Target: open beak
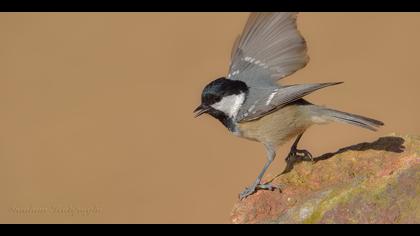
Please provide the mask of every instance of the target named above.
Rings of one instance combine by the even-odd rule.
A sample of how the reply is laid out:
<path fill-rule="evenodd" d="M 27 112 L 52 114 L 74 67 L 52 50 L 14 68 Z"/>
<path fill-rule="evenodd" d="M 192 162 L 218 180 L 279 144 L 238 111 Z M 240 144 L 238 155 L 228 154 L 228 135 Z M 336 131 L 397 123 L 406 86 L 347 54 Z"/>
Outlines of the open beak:
<path fill-rule="evenodd" d="M 201 104 L 201 105 L 197 107 L 194 111 L 195 114 L 196 112 L 195 117 L 195 118 L 203 114 L 208 112 L 209 110 L 210 109 L 206 107 Z"/>

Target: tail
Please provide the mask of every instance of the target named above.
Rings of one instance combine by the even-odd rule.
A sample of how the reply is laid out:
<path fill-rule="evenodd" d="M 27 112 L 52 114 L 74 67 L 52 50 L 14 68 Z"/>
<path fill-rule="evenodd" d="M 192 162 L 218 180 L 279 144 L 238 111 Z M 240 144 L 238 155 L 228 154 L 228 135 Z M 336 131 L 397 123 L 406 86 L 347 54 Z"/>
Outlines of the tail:
<path fill-rule="evenodd" d="M 336 121 L 350 124 L 365 128 L 374 131 L 376 131 L 379 127 L 384 125 L 384 123 L 378 120 L 373 119 L 362 116 L 335 110 L 314 105 L 312 111 L 314 111 L 315 119 L 316 120 L 320 120 L 320 122 L 331 121 Z"/>

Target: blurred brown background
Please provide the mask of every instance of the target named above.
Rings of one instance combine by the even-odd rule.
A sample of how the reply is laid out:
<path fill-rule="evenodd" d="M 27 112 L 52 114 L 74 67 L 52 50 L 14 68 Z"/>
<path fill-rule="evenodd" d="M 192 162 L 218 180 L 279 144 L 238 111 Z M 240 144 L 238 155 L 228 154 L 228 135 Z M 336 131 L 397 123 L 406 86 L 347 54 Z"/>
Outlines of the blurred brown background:
<path fill-rule="evenodd" d="M 242 13 L 1 13 L 0 21 L 0 223 L 228 223 L 230 211 L 240 191 L 253 181 L 265 162 L 265 153 L 262 145 L 234 137 L 217 121 L 208 117 L 194 119 L 192 111 L 199 102 L 201 89 L 210 81 L 226 74 L 232 43 L 241 30 L 248 14 Z M 284 81 L 290 83 L 345 81 L 343 85 L 322 90 L 307 97 L 311 102 L 383 120 L 387 125 L 377 133 L 341 124 L 313 127 L 305 134 L 300 146 L 310 150 L 316 156 L 349 145 L 374 140 L 391 132 L 420 134 L 420 111 L 418 107 L 420 83 L 420 13 L 300 13 L 298 20 L 300 29 L 308 43 L 311 60 L 308 66 Z M 282 170 L 289 146 L 284 146 L 269 172 L 275 174 Z"/>

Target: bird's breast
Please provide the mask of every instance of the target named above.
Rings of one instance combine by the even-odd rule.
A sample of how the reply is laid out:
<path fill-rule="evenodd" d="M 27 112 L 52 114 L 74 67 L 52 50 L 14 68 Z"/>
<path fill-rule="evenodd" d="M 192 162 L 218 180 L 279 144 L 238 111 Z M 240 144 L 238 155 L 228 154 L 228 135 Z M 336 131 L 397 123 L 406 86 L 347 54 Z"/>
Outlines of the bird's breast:
<path fill-rule="evenodd" d="M 233 132 L 236 136 L 276 146 L 283 144 L 292 138 L 305 131 L 311 124 L 310 120 L 304 109 L 303 109 L 297 105 L 289 105 L 266 115 L 259 119 L 247 122 L 239 123 L 236 126 L 236 132 Z"/>

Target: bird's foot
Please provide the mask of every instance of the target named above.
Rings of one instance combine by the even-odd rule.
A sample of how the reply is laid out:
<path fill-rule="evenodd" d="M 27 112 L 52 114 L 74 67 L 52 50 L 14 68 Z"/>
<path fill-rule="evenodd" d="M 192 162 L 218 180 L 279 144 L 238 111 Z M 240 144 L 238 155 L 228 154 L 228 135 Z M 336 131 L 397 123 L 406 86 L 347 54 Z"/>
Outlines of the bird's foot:
<path fill-rule="evenodd" d="M 295 149 L 291 149 L 291 150 L 286 158 L 286 162 L 288 163 L 295 162 L 298 158 L 303 161 L 309 161 L 313 162 L 314 160 L 312 155 L 309 151 L 305 150 Z"/>
<path fill-rule="evenodd" d="M 277 189 L 279 189 L 280 188 L 276 186 L 271 183 L 264 184 L 260 184 L 261 183 L 257 184 L 253 184 L 252 186 L 245 188 L 245 190 L 239 194 L 240 201 L 241 200 L 242 200 L 253 194 L 259 190 L 266 190 L 273 191 Z"/>

